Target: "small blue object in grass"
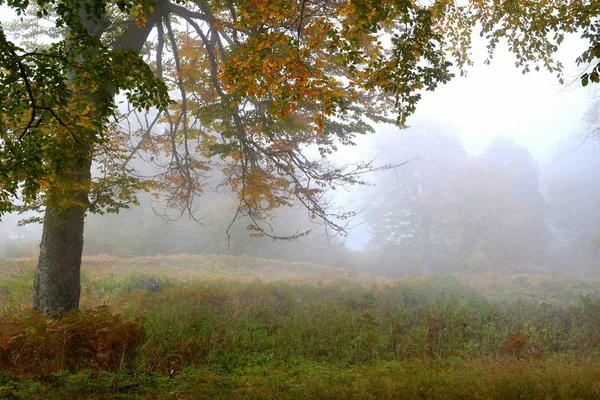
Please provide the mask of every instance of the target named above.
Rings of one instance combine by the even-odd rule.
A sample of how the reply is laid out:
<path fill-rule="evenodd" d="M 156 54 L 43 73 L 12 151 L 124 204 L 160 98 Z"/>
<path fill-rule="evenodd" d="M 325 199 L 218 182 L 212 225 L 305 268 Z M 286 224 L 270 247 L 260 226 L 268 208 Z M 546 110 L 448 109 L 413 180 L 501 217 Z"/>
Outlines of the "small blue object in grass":
<path fill-rule="evenodd" d="M 160 286 L 158 280 L 154 278 L 151 278 L 148 282 L 146 286 L 147 290 L 153 293 L 156 293 L 160 291 Z"/>

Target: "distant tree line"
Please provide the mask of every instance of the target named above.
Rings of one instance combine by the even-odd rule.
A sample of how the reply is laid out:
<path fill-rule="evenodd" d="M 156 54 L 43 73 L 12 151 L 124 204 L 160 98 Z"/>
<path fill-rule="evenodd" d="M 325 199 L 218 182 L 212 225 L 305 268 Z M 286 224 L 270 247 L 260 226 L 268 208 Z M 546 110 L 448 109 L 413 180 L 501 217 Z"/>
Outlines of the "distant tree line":
<path fill-rule="evenodd" d="M 496 271 L 541 271 L 577 269 L 595 270 L 597 259 L 597 232 L 600 221 L 600 197 L 597 173 L 600 162 L 597 151 L 598 142 L 574 138 L 556 152 L 549 165 L 540 168 L 526 149 L 506 140 L 498 139 L 479 157 L 469 157 L 458 139 L 431 130 L 427 132 L 405 132 L 386 145 L 394 149 L 395 157 L 420 158 L 399 169 L 381 174 L 369 200 L 365 218 L 370 234 L 368 249 L 376 272 L 391 275 L 411 273 Z"/>
<path fill-rule="evenodd" d="M 90 216 L 85 232 L 86 254 L 110 254 L 122 257 L 144 256 L 176 254 L 221 254 L 244 255 L 293 261 L 306 261 L 341 264 L 339 254 L 345 250 L 339 237 L 328 237 L 322 226 L 310 223 L 305 210 L 299 207 L 286 208 L 277 210 L 269 220 L 273 230 L 291 235 L 301 231 L 312 230 L 310 234 L 292 240 L 274 240 L 268 237 L 251 237 L 246 227 L 250 222 L 243 219 L 230 226 L 235 213 L 236 201 L 233 195 L 221 193 L 205 194 L 198 206 L 197 214 L 205 216 L 196 221 L 184 217 L 172 220 L 156 214 L 149 201 L 146 207 L 137 207 L 117 215 Z"/>
<path fill-rule="evenodd" d="M 125 210 L 116 215 L 90 216 L 85 232 L 86 254 L 108 254 L 123 257 L 181 254 L 228 254 L 311 262 L 354 268 L 389 276 L 440 272 L 525 271 L 533 272 L 580 269 L 593 272 L 600 257 L 598 252 L 600 217 L 600 184 L 597 174 L 600 164 L 597 141 L 576 137 L 563 144 L 547 165 L 539 166 L 526 149 L 506 140 L 496 139 L 482 155 L 469 157 L 458 138 L 447 135 L 434 128 L 418 128 L 383 137 L 387 142 L 375 144 L 393 154 L 380 162 L 396 162 L 415 159 L 402 167 L 372 175 L 373 186 L 356 194 L 354 206 L 365 210 L 360 216 L 368 238 L 366 247 L 360 251 L 348 248 L 341 237 L 329 237 L 323 226 L 311 223 L 302 207 L 283 208 L 274 212 L 268 222 L 273 230 L 288 235 L 311 230 L 309 235 L 287 241 L 250 237 L 244 221 L 230 226 L 236 207 L 236 197 L 230 193 L 206 193 L 196 205 L 199 221 L 156 215 L 164 209 L 152 201 L 149 195 L 140 195 L 143 206 Z M 5 229 L 0 229 L 0 256 L 36 255 L 38 238 L 29 231 L 26 235 L 12 235 Z"/>

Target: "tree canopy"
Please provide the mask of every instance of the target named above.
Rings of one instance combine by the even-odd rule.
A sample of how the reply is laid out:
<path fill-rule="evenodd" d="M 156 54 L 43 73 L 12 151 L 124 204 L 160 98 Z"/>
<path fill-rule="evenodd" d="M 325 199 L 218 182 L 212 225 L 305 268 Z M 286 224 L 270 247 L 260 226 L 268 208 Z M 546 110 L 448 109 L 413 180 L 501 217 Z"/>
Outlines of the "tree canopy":
<path fill-rule="evenodd" d="M 373 132 L 372 123 L 387 122 L 403 125 L 416 107 L 423 91 L 432 90 L 468 67 L 472 30 L 481 28 L 491 56 L 500 40 L 505 38 L 524 72 L 542 67 L 562 76 L 562 65 L 551 58 L 567 33 L 580 33 L 590 44 L 578 61 L 592 68 L 581 76 L 582 84 L 599 81 L 598 1 L 470 1 L 438 0 L 426 3 L 416 0 L 188 0 L 0 0 L 20 16 L 32 11 L 47 24 L 48 40 L 37 48 L 21 44 L 0 24 L 0 214 L 26 207 L 44 211 L 44 230 L 32 301 L 36 309 L 61 314 L 77 306 L 85 213 L 115 212 L 137 201 L 136 192 L 150 188 L 171 207 L 193 215 L 194 198 L 204 192 L 206 179 L 214 169 L 224 173 L 221 184 L 237 193 L 237 217 L 251 218 L 247 229 L 257 236 L 278 237 L 265 222 L 276 207 L 302 204 L 311 219 L 320 220 L 335 231 L 344 231 L 348 212 L 335 213 L 328 208 L 327 189 L 363 182 L 362 174 L 377 168 L 370 162 L 345 166 L 335 165 L 328 157 L 340 146 L 351 145 L 357 135 Z M 138 157 L 155 162 L 152 174 L 132 175 L 132 162 Z M 126 96 L 131 118 L 123 118 L 118 107 L 118 94 Z"/>
<path fill-rule="evenodd" d="M 0 150 L 0 212 L 11 211 L 18 200 L 39 205 L 45 203 L 49 186 L 63 188 L 55 191 L 56 200 L 69 198 L 72 185 L 60 185 L 64 169 L 91 153 L 95 162 L 114 161 L 89 183 L 91 212 L 115 211 L 135 198 L 135 191 L 143 186 L 122 168 L 131 157 L 129 150 L 143 150 L 157 161 L 161 153 L 163 170 L 151 182 L 167 194 L 168 205 L 190 210 L 193 197 L 201 193 L 206 172 L 218 166 L 228 175 L 223 183 L 239 193 L 240 211 L 256 218 L 297 198 L 317 217 L 328 219 L 323 192 L 325 187 L 361 182 L 358 173 L 373 167 L 369 164 L 344 169 L 305 155 L 304 149 L 314 145 L 323 156 L 335 151 L 338 146 L 351 144 L 355 135 L 372 132 L 369 122 L 404 122 L 414 110 L 423 90 L 432 90 L 469 64 L 470 36 L 477 23 L 488 40 L 490 56 L 501 38 L 506 38 L 524 72 L 542 66 L 560 75 L 562 66 L 551 58 L 566 33 L 580 32 L 591 44 L 579 61 L 590 63 L 597 58 L 598 2 L 542 1 L 525 3 L 486 1 L 459 2 L 442 0 L 426 5 L 412 0 L 297 1 L 102 1 L 1 1 L 21 15 L 30 7 L 66 34 L 43 48 L 22 49 L 0 30 L 0 85 L 2 146 Z M 136 139 L 125 138 L 117 121 L 114 94 L 123 91 L 134 109 L 158 108 L 162 113 L 136 132 Z M 597 80 L 597 66 L 581 78 L 584 83 Z M 257 220 L 254 228 L 263 231 Z"/>

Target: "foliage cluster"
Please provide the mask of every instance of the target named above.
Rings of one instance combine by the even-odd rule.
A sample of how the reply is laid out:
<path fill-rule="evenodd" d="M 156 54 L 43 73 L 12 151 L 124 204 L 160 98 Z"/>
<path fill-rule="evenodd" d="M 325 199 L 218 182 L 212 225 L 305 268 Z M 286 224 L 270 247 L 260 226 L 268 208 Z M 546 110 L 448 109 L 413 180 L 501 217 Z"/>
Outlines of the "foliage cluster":
<path fill-rule="evenodd" d="M 96 369 L 115 371 L 121 369 L 134 358 L 136 349 L 145 339 L 145 332 L 141 321 L 125 321 L 119 315 L 110 313 L 105 307 L 80 313 L 75 311 L 59 321 L 34 311 L 27 312 L 5 313 L 0 323 L 0 369 L 22 375 L 30 375 L 45 378 L 58 371 L 67 370 Z"/>

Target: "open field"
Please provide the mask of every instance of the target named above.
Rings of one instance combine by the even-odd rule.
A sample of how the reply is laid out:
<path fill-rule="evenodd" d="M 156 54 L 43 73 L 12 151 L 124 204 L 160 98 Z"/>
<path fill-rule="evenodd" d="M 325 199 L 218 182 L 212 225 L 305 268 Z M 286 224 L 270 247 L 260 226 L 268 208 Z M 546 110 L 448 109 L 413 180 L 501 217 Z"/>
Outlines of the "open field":
<path fill-rule="evenodd" d="M 35 261 L 31 259 L 0 260 L 0 305 L 3 314 L 0 327 L 0 398 L 164 398 L 341 399 L 593 399 L 600 398 L 600 279 L 501 274 L 410 277 L 395 280 L 311 264 L 291 263 L 241 257 L 209 256 L 175 256 L 120 259 L 109 257 L 86 257 L 83 269 L 82 312 L 54 322 L 26 310 Z M 151 294 L 145 286 L 152 277 L 159 279 L 162 291 Z"/>

